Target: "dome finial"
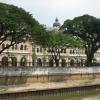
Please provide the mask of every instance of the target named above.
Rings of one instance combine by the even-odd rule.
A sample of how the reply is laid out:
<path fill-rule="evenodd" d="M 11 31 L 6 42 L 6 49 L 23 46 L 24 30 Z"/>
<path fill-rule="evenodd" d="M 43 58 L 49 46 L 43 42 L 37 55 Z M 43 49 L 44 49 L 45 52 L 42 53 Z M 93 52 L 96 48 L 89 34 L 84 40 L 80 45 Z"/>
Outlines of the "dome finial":
<path fill-rule="evenodd" d="M 58 18 L 56 16 L 55 22 L 58 22 Z"/>

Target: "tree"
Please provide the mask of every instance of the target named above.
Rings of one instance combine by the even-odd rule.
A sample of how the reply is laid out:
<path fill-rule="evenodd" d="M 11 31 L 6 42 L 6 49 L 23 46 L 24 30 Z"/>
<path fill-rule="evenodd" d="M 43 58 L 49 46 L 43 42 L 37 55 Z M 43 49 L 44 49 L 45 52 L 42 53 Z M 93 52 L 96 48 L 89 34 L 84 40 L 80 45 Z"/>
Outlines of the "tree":
<path fill-rule="evenodd" d="M 49 38 L 50 40 L 50 36 L 49 32 L 46 31 L 45 27 L 44 27 L 41 25 L 37 26 L 36 25 L 35 30 L 36 30 L 32 36 L 33 45 L 36 44 L 37 44 L 43 47 L 43 48 L 47 47 L 48 43 Z"/>
<path fill-rule="evenodd" d="M 38 35 L 38 39 L 39 39 L 37 42 L 37 44 L 42 46 L 43 48 L 47 48 L 49 53 L 50 53 L 51 58 L 55 61 L 56 66 L 60 66 L 59 65 L 58 63 L 61 57 L 61 53 L 65 50 L 63 49 L 67 49 L 65 48 L 69 46 L 75 47 L 79 47 L 82 46 L 81 41 L 75 37 L 71 36 L 73 35 L 68 35 L 64 34 L 61 32 L 56 33 L 54 32 L 47 32 L 46 31 L 42 32 L 42 33 Z M 36 40 L 35 38 L 34 40 Z"/>
<path fill-rule="evenodd" d="M 73 35 L 70 35 L 66 34 L 68 35 L 61 33 L 55 33 L 57 34 L 54 33 L 52 34 L 51 35 L 50 40 L 48 45 L 49 51 L 51 54 L 52 58 L 55 62 L 56 66 L 59 66 L 59 61 L 61 58 L 61 53 L 67 52 L 66 51 L 66 47 L 81 47 L 82 45 L 80 40 L 75 37 L 71 36 Z"/>
<path fill-rule="evenodd" d="M 62 26 L 61 28 L 63 29 L 65 33 L 73 34 L 74 35 L 80 38 L 83 42 L 85 50 L 86 56 L 87 54 L 87 59 L 86 64 L 87 66 L 91 66 L 92 65 L 92 61 L 94 57 L 94 53 L 100 48 L 100 19 L 89 15 L 82 15 L 84 16 L 77 17 L 72 20 L 66 20 Z"/>
<path fill-rule="evenodd" d="M 15 6 L 2 3 L 0 3 L 0 46 L 3 49 L 0 49 L 0 53 L 1 53 L 6 49 L 12 46 L 13 45 L 23 41 L 25 39 L 26 39 L 32 35 L 36 30 L 35 31 L 36 27 L 40 27 L 39 23 L 30 15 L 32 14 L 30 14 L 21 8 L 19 8 Z M 5 41 L 6 41 L 8 40 L 11 42 L 7 45 L 2 47 L 2 45 L 3 43 L 4 45 Z"/>

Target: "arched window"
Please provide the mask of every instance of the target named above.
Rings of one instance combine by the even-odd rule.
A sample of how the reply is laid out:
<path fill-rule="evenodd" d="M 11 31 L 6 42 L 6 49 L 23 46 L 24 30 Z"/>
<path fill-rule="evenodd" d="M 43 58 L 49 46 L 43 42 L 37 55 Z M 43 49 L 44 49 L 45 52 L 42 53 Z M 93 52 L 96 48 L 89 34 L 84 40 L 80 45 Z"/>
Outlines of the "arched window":
<path fill-rule="evenodd" d="M 66 66 L 66 60 L 64 59 L 62 59 L 61 66 L 64 67 Z"/>
<path fill-rule="evenodd" d="M 64 50 L 64 53 L 66 53 L 66 47 Z"/>
<path fill-rule="evenodd" d="M 17 65 L 17 58 L 15 57 L 11 57 L 12 62 L 11 63 L 13 67 L 16 67 Z"/>
<path fill-rule="evenodd" d="M 6 44 L 6 47 L 10 46 L 8 45 L 10 44 Z"/>
<path fill-rule="evenodd" d="M 70 66 L 74 66 L 74 60 L 72 58 L 70 61 Z"/>
<path fill-rule="evenodd" d="M 27 45 L 25 45 L 24 48 L 24 50 L 27 50 Z"/>
<path fill-rule="evenodd" d="M 39 52 L 39 48 L 37 48 L 37 54 Z"/>
<path fill-rule="evenodd" d="M 61 49 L 61 53 L 63 53 L 64 49 Z"/>
<path fill-rule="evenodd" d="M 2 49 L 4 49 L 5 48 L 5 44 L 2 44 Z"/>
<path fill-rule="evenodd" d="M 49 67 L 53 67 L 54 65 L 53 59 L 49 59 Z"/>
<path fill-rule="evenodd" d="M 17 43 L 15 46 L 15 50 L 17 50 L 18 46 L 17 48 Z"/>
<path fill-rule="evenodd" d="M 8 57 L 3 57 L 2 60 L 2 66 L 4 67 L 8 67 Z"/>
<path fill-rule="evenodd" d="M 72 50 L 70 50 L 70 54 L 72 54 Z"/>
<path fill-rule="evenodd" d="M 40 52 L 42 52 L 42 48 L 40 46 Z"/>
<path fill-rule="evenodd" d="M 37 64 L 38 66 L 42 66 L 42 62 L 40 58 L 37 59 Z"/>
<path fill-rule="evenodd" d="M 9 44 L 6 44 L 7 49 L 9 49 Z"/>
<path fill-rule="evenodd" d="M 22 57 L 20 63 L 21 66 L 27 66 L 27 61 L 25 57 Z"/>
<path fill-rule="evenodd" d="M 23 45 L 21 45 L 20 48 L 20 50 L 23 50 Z"/>
<path fill-rule="evenodd" d="M 74 49 L 73 51 L 73 55 L 75 53 Z"/>

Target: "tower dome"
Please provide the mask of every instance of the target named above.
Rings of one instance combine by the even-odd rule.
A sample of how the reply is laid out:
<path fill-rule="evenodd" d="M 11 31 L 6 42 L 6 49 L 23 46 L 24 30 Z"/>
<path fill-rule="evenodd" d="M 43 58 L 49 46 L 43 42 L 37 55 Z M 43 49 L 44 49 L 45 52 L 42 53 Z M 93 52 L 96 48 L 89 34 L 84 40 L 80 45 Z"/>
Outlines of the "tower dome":
<path fill-rule="evenodd" d="M 59 31 L 61 25 L 60 24 L 58 18 L 56 18 L 54 23 L 53 24 L 53 28 L 55 32 Z"/>
<path fill-rule="evenodd" d="M 59 26 L 60 28 L 60 24 L 58 18 L 56 18 L 54 24 L 53 22 L 53 27 L 58 27 Z"/>

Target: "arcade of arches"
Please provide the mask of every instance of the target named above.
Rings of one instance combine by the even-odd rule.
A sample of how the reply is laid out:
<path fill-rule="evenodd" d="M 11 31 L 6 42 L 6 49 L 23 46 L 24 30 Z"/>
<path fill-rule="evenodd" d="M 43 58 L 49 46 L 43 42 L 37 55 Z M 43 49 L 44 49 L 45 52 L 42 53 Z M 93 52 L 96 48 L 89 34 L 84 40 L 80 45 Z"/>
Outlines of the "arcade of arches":
<path fill-rule="evenodd" d="M 4 67 L 10 66 L 14 67 L 13 66 L 15 67 L 20 66 L 27 66 L 42 67 L 46 67 L 44 66 L 52 67 L 56 66 L 54 60 L 53 59 L 45 60 L 45 63 L 43 59 L 39 58 L 36 58 L 38 59 L 31 61 L 33 62 L 28 62 L 27 57 L 23 56 L 20 60 L 20 62 L 18 62 L 16 57 L 10 57 L 10 58 L 6 56 L 5 56 L 3 57 L 2 58 L 0 64 L 0 65 Z M 65 67 L 71 66 L 72 67 L 77 66 L 75 67 L 80 66 L 84 66 L 85 61 L 82 59 L 81 60 L 71 59 L 68 61 L 64 60 L 66 59 L 62 59 L 58 61 L 58 66 Z"/>

